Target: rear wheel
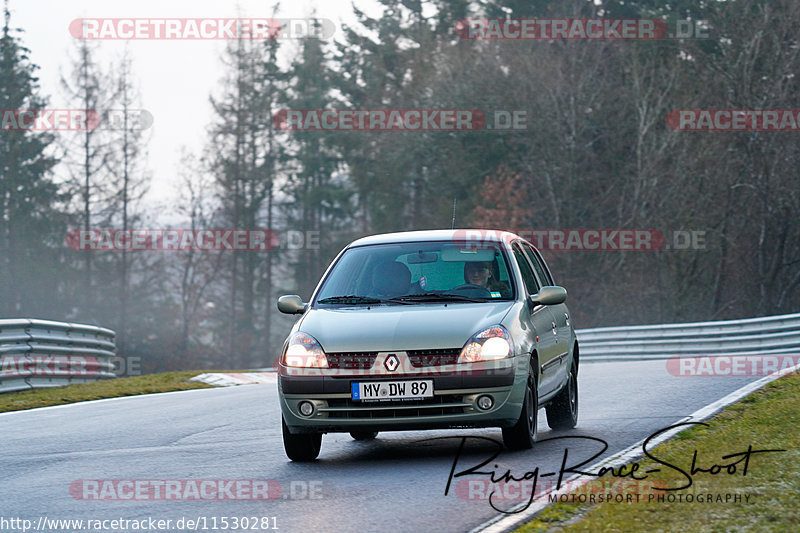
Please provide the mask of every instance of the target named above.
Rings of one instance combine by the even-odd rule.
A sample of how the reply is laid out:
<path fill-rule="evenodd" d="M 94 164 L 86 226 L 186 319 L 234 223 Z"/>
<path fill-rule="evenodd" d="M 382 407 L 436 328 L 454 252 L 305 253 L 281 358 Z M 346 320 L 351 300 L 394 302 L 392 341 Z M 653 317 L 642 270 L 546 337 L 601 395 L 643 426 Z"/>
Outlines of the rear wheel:
<path fill-rule="evenodd" d="M 538 393 L 536 381 L 536 369 L 532 366 L 529 370 L 529 372 L 525 395 L 520 417 L 515 425 L 510 428 L 504 428 L 502 432 L 505 446 L 510 449 L 515 450 L 531 449 L 536 440 L 538 409 Z"/>
<path fill-rule="evenodd" d="M 376 431 L 366 431 L 362 430 L 360 431 L 351 431 L 350 434 L 353 439 L 357 441 L 367 441 L 375 439 L 379 433 Z"/>
<path fill-rule="evenodd" d="M 566 385 L 562 389 L 552 403 L 546 407 L 546 412 L 548 424 L 552 429 L 570 429 L 576 427 L 578 416 L 578 389 L 576 368 L 573 366 L 570 371 Z"/>
<path fill-rule="evenodd" d="M 284 419 L 282 419 L 282 427 L 283 441 L 286 455 L 293 461 L 312 461 L 317 458 L 321 448 L 322 433 L 304 434 L 294 434 L 290 433 Z"/>

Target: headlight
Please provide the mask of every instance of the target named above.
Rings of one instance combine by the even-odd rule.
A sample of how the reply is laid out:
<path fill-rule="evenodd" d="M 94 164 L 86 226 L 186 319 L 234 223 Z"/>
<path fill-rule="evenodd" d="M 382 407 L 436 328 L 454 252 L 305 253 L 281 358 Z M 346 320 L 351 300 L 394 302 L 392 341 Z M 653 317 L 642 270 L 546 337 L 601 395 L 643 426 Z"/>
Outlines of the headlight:
<path fill-rule="evenodd" d="M 321 346 L 312 336 L 302 332 L 293 333 L 283 357 L 283 364 L 289 367 L 308 368 L 326 368 L 328 367 L 326 358 Z"/>
<path fill-rule="evenodd" d="M 513 356 L 513 345 L 508 331 L 502 326 L 496 325 L 477 333 L 466 343 L 461 352 L 458 361 L 459 363 L 495 360 Z"/>

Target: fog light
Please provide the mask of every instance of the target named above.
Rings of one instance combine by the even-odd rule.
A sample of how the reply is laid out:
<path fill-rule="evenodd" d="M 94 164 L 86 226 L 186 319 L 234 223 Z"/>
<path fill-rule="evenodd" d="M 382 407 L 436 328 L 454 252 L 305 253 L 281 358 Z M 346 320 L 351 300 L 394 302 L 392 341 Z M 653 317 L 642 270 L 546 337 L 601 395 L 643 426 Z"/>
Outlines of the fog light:
<path fill-rule="evenodd" d="M 488 410 L 492 408 L 493 404 L 493 397 L 486 395 L 481 395 L 477 400 L 477 406 L 482 410 Z"/>
<path fill-rule="evenodd" d="M 299 404 L 299 409 L 300 413 L 304 416 L 309 416 L 313 413 L 314 409 L 314 407 L 312 403 L 307 401 L 304 401 Z"/>

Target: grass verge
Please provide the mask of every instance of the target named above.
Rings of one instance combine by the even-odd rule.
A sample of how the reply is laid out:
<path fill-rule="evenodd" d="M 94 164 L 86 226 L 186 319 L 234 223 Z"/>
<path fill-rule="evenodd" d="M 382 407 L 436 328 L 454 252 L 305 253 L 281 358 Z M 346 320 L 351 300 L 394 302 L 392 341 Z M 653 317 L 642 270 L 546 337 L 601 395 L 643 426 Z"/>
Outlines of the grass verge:
<path fill-rule="evenodd" d="M 14 411 L 100 399 L 164 392 L 206 388 L 212 388 L 208 384 L 187 380 L 206 371 L 180 371 L 112 379 L 89 383 L 72 384 L 67 386 L 35 389 L 0 394 L 0 412 Z"/>
<path fill-rule="evenodd" d="M 705 532 L 773 532 L 800 531 L 800 505 L 796 502 L 800 491 L 800 451 L 796 448 L 800 440 L 800 377 L 793 375 L 779 379 L 728 407 L 706 422 L 709 426 L 693 426 L 652 450 L 653 456 L 691 473 L 693 454 L 697 452 L 697 466 L 708 469 L 715 464 L 728 465 L 743 457 L 721 459 L 727 455 L 745 452 L 750 444 L 754 449 L 784 449 L 788 451 L 751 455 L 745 476 L 743 459 L 737 466 L 734 474 L 724 468 L 716 475 L 699 471 L 692 476 L 693 484 L 687 489 L 673 492 L 673 501 L 657 499 L 669 493 L 651 489 L 653 484 L 668 487 L 681 487 L 688 479 L 678 471 L 648 459 L 640 459 L 640 474 L 651 468 L 661 468 L 659 472 L 648 474 L 647 483 L 639 482 L 638 489 L 648 484 L 649 490 L 636 490 L 637 485 L 628 479 L 619 479 L 613 495 L 636 492 L 631 503 L 610 501 L 595 504 L 565 502 L 553 504 L 516 531 L 522 533 L 551 531 L 576 532 L 661 532 L 682 531 Z M 608 494 L 609 480 L 605 477 L 579 489 L 578 494 Z M 718 500 L 716 495 L 730 495 L 728 502 Z M 732 501 L 735 494 L 741 498 L 739 502 Z"/>

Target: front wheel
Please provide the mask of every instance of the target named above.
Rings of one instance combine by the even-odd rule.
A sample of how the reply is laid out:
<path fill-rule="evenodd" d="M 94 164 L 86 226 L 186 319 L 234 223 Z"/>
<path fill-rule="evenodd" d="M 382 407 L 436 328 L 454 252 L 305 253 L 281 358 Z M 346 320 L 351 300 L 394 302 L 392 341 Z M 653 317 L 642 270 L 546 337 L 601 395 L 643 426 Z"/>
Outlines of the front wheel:
<path fill-rule="evenodd" d="M 312 461 L 317 458 L 321 448 L 322 433 L 304 434 L 294 434 L 290 433 L 282 417 L 282 430 L 285 452 L 289 459 L 300 462 L 307 461 Z"/>
<path fill-rule="evenodd" d="M 532 448 L 536 440 L 538 409 L 538 393 L 535 375 L 533 368 L 529 373 L 524 400 L 520 416 L 516 424 L 510 428 L 504 428 L 502 432 L 504 444 L 508 448 L 514 450 L 522 450 Z"/>
<path fill-rule="evenodd" d="M 577 373 L 574 366 L 570 371 L 566 385 L 562 389 L 552 403 L 546 407 L 546 412 L 548 425 L 553 429 L 570 429 L 576 427 L 578 416 L 578 394 Z"/>

